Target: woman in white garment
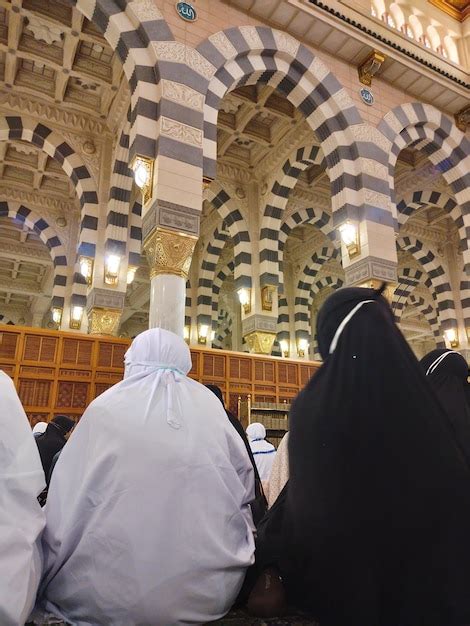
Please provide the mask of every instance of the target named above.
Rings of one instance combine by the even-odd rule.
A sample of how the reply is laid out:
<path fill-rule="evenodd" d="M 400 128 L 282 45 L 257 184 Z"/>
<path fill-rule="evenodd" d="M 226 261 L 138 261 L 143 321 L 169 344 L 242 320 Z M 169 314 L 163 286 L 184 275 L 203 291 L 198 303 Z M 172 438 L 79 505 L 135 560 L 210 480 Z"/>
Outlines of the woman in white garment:
<path fill-rule="evenodd" d="M 208 389 L 187 377 L 191 364 L 190 352 L 184 340 L 165 330 L 152 329 L 137 336 L 127 354 L 124 380 L 100 396 L 89 406 L 57 462 L 51 481 L 46 509 L 47 525 L 44 537 L 45 568 L 40 594 L 40 607 L 76 626 L 174 626 L 205 623 L 223 616 L 231 607 L 241 587 L 246 570 L 254 558 L 253 528 L 249 503 L 254 497 L 253 470 L 242 441 L 226 417 L 221 403 Z"/>
<path fill-rule="evenodd" d="M 288 441 L 289 433 L 287 432 L 282 439 L 277 449 L 272 466 L 269 479 L 268 507 L 271 508 L 277 499 L 289 479 L 289 466 Z"/>
<path fill-rule="evenodd" d="M 263 424 L 255 422 L 249 425 L 246 431 L 250 445 L 258 470 L 264 488 L 267 493 L 269 490 L 269 485 L 268 483 L 270 474 L 276 451 L 275 447 L 270 443 L 266 441 L 266 430 Z"/>
<path fill-rule="evenodd" d="M 34 605 L 41 574 L 40 536 L 45 524 L 43 511 L 39 505 L 37 498 L 45 486 L 44 476 L 36 444 L 31 434 L 30 426 L 11 379 L 0 370 L 0 622 L 1 626 L 23 626 Z"/>

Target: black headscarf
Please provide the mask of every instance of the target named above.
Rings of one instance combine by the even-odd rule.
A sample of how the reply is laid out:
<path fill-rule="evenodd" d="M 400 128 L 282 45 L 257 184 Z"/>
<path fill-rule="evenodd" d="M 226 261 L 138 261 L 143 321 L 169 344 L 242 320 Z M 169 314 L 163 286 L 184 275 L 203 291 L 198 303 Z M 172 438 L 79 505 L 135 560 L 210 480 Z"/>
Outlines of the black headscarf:
<path fill-rule="evenodd" d="M 433 390 L 437 396 L 453 427 L 457 441 L 465 456 L 470 468 L 470 407 L 468 403 L 469 385 L 467 381 L 468 373 L 468 366 L 465 358 L 456 351 L 445 349 L 436 349 L 427 354 L 420 362 L 423 370 Z"/>
<path fill-rule="evenodd" d="M 58 415 L 48 424 L 46 431 L 35 439 L 37 444 L 41 460 L 47 483 L 49 482 L 53 460 L 56 454 L 63 448 L 66 443 L 66 434 L 74 427 L 75 422 L 67 416 L 62 415 Z"/>
<path fill-rule="evenodd" d="M 229 420 L 234 428 L 242 439 L 253 467 L 255 479 L 255 495 L 256 499 L 251 508 L 255 525 L 257 525 L 264 515 L 267 509 L 267 502 L 263 492 L 262 485 L 259 474 L 247 436 L 240 421 L 225 406 L 222 391 L 217 385 L 207 384 L 206 387 L 219 399 L 223 406 Z"/>
<path fill-rule="evenodd" d="M 298 575 L 292 593 L 297 603 L 314 614 L 324 626 L 462 626 L 470 621 L 470 474 L 446 417 L 432 394 L 417 360 L 394 322 L 389 305 L 379 293 L 369 289 L 347 288 L 334 293 L 319 312 L 317 323 L 318 341 L 324 364 L 297 398 L 292 409 L 289 442 L 290 476 L 287 508 L 293 527 L 290 548 Z"/>

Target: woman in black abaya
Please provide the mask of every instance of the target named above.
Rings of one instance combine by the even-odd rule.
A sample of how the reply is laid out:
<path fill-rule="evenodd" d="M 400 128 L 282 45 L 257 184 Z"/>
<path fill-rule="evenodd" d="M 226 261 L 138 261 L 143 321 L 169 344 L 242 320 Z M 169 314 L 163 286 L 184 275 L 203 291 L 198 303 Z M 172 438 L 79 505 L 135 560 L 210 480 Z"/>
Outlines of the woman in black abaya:
<path fill-rule="evenodd" d="M 277 523 L 281 518 L 284 540 L 276 560 L 291 603 L 310 613 L 324 626 L 462 626 L 470 623 L 470 472 L 444 412 L 432 395 L 420 366 L 393 320 L 387 301 L 377 292 L 369 289 L 348 288 L 337 291 L 327 300 L 318 317 L 317 330 L 323 366 L 296 399 L 292 410 L 289 446 L 290 476 L 283 515 L 277 514 Z M 269 554 L 269 545 L 260 545 L 260 554 Z"/>
<path fill-rule="evenodd" d="M 468 373 L 468 366 L 464 357 L 456 351 L 445 349 L 436 349 L 427 354 L 420 362 L 422 368 L 450 421 L 454 430 L 457 441 L 465 456 L 470 468 L 470 407 L 468 403 L 470 385 L 467 381 Z"/>

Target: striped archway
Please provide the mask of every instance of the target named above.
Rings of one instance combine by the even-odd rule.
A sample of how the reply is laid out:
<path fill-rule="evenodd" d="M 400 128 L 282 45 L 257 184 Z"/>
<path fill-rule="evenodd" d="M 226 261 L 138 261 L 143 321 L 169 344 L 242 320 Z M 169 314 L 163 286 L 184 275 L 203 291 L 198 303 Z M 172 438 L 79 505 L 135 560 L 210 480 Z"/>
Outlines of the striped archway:
<path fill-rule="evenodd" d="M 470 275 L 470 248 L 468 244 L 470 233 L 470 141 L 457 127 L 451 119 L 432 106 L 420 103 L 409 103 L 395 107 L 385 115 L 379 124 L 378 129 L 388 142 L 388 168 L 389 184 L 393 201 L 395 202 L 394 179 L 396 163 L 401 149 L 413 147 L 423 152 L 439 170 L 451 188 L 461 212 L 462 221 L 459 230 L 464 247 L 463 251 L 466 273 Z"/>
<path fill-rule="evenodd" d="M 283 285 L 282 271 L 283 249 L 287 235 L 282 238 L 282 221 L 290 193 L 297 183 L 300 173 L 312 165 L 319 165 L 325 161 L 320 147 L 316 145 L 310 145 L 305 147 L 297 149 L 283 165 L 271 188 L 261 221 L 260 238 L 260 279 L 261 287 L 268 285 Z"/>
<path fill-rule="evenodd" d="M 42 150 L 52 158 L 58 162 L 74 184 L 81 207 L 81 215 L 77 257 L 74 261 L 75 267 L 72 296 L 72 305 L 86 306 L 86 294 L 87 288 L 85 280 L 79 271 L 78 262 L 78 255 L 95 258 L 98 235 L 98 222 L 99 210 L 97 186 L 87 167 L 81 158 L 59 133 L 27 116 L 2 116 L 0 120 L 0 141 L 22 140 L 31 143 Z"/>
<path fill-rule="evenodd" d="M 237 203 L 216 180 L 204 191 L 204 199 L 209 201 L 218 212 L 234 244 L 234 267 L 235 289 L 246 288 L 252 288 L 251 267 L 252 261 L 251 242 L 251 238 L 245 218 L 239 208 Z"/>
<path fill-rule="evenodd" d="M 428 275 L 435 295 L 439 320 L 443 330 L 455 327 L 456 321 L 455 306 L 452 289 L 448 279 L 446 271 L 435 255 L 432 250 L 415 237 L 405 235 L 397 239 L 397 246 L 403 250 L 409 251 L 422 266 Z"/>
<path fill-rule="evenodd" d="M 339 250 L 335 249 L 331 246 L 324 246 L 322 249 L 314 253 L 306 264 L 299 278 L 296 289 L 296 294 L 294 303 L 295 307 L 295 313 L 294 317 L 295 327 L 295 337 L 297 341 L 300 339 L 309 339 L 311 334 L 310 319 L 310 314 L 312 301 L 311 290 L 317 276 L 323 265 L 331 259 L 337 258 L 340 254 Z"/>
<path fill-rule="evenodd" d="M 203 254 L 199 273 L 198 286 L 197 311 L 197 325 L 205 324 L 211 325 L 213 317 L 212 309 L 213 299 L 213 289 L 215 274 L 219 260 L 226 243 L 229 238 L 224 222 L 220 225 L 216 226 L 209 241 L 208 242 Z"/>
<path fill-rule="evenodd" d="M 137 154 L 149 157 L 156 157 L 159 111 L 165 110 L 166 99 L 162 93 L 161 76 L 158 70 L 158 61 L 165 55 L 159 53 L 158 44 L 174 41 L 174 36 L 156 5 L 148 0 L 69 0 L 69 2 L 99 29 L 120 60 L 131 91 L 131 124 L 130 129 L 131 157 Z"/>
<path fill-rule="evenodd" d="M 439 320 L 434 307 L 421 296 L 412 292 L 409 297 L 409 303 L 422 313 L 429 324 L 436 344 L 436 348 L 445 348 L 445 342 L 441 333 Z"/>
<path fill-rule="evenodd" d="M 19 203 L 11 201 L 2 201 L 0 204 L 0 217 L 7 217 L 11 219 L 25 224 L 27 228 L 36 233 L 49 250 L 52 258 L 54 269 L 54 279 L 51 306 L 63 308 L 65 302 L 67 283 L 67 269 L 68 263 L 65 249 L 59 237 L 56 232 L 44 218 L 32 210 Z"/>

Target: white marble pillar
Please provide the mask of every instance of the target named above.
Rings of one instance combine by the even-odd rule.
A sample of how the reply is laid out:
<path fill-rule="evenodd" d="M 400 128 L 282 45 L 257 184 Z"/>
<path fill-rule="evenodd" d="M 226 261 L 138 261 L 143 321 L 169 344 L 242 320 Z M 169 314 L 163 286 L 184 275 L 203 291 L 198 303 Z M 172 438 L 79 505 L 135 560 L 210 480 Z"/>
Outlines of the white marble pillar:
<path fill-rule="evenodd" d="M 186 288 L 186 280 L 181 276 L 169 274 L 158 274 L 151 279 L 149 322 L 149 328 L 162 328 L 170 331 L 182 337 L 184 336 L 185 310 Z"/>
<path fill-rule="evenodd" d="M 145 239 L 143 247 L 146 254 L 150 269 L 151 287 L 150 299 L 149 328 L 164 328 L 184 338 L 186 287 L 193 252 L 197 237 L 156 227 Z"/>

